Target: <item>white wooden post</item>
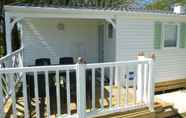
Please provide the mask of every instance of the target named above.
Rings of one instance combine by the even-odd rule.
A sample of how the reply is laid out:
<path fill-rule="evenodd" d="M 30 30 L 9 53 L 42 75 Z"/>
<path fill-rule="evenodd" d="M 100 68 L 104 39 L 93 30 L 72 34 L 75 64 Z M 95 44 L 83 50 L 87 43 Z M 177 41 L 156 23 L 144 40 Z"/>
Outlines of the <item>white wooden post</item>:
<path fill-rule="evenodd" d="M 77 80 L 76 79 L 77 83 L 76 81 L 77 85 L 76 84 L 77 88 L 77 110 L 78 118 L 86 118 L 86 93 L 85 88 L 86 90 L 86 86 L 85 83 L 86 85 L 85 74 L 85 64 L 82 63 L 82 61 L 79 61 L 77 64 L 76 74 Z"/>
<path fill-rule="evenodd" d="M 120 86 L 120 74 L 121 76 L 120 71 L 120 67 L 118 66 L 115 67 L 115 72 L 114 85 L 116 86 Z"/>
<path fill-rule="evenodd" d="M 148 77 L 149 75 L 148 79 L 149 77 L 148 86 L 148 100 L 149 110 L 153 112 L 154 110 L 154 104 L 155 90 L 154 91 L 155 87 L 155 80 L 153 79 L 155 79 L 153 74 L 154 72 L 154 68 L 155 54 L 152 54 L 151 56 L 152 60 L 149 61 L 149 72 Z"/>
<path fill-rule="evenodd" d="M 10 54 L 12 51 L 12 40 L 11 42 L 12 37 L 11 32 L 12 32 L 11 29 L 12 31 L 11 26 L 11 20 L 10 15 L 9 17 L 6 13 L 5 15 L 5 19 L 6 31 L 6 46 L 7 54 Z"/>
<path fill-rule="evenodd" d="M 143 99 L 143 83 L 144 85 L 143 80 L 143 65 L 142 64 L 138 64 L 137 71 L 137 101 L 142 101 Z M 142 52 L 138 54 L 138 60 L 144 60 L 145 59 L 144 54 L 143 52 Z"/>

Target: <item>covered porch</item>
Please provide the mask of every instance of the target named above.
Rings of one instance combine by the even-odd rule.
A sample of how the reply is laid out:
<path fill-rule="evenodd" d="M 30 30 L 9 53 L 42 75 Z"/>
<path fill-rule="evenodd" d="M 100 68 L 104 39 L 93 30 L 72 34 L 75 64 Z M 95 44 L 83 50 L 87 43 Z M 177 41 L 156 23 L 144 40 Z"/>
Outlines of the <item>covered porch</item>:
<path fill-rule="evenodd" d="M 51 65 L 60 65 L 60 58 L 70 57 L 74 60 L 72 64 L 76 62 L 78 57 L 83 57 L 86 63 L 112 62 L 116 60 L 116 21 L 114 16 L 99 15 L 95 13 L 91 16 L 88 14 L 84 14 L 84 12 L 78 15 L 76 13 L 73 9 L 68 11 L 73 13 L 69 14 L 63 12 L 59 13 L 54 10 L 49 10 L 52 12 L 48 14 L 48 9 L 37 9 L 40 10 L 37 14 L 33 13 L 33 9 L 25 9 L 25 12 L 21 11 L 22 12 L 16 11 L 11 11 L 12 9 L 9 10 L 10 14 L 6 14 L 6 43 L 7 53 L 10 54 L 13 50 L 12 46 L 14 42 L 12 39 L 12 30 L 16 24 L 18 25 L 20 32 L 21 48 L 24 48 L 23 57 L 24 55 L 23 66 L 32 66 L 36 65 L 36 60 L 42 58 L 49 58 Z M 13 13 L 16 12 L 16 14 Z"/>
<path fill-rule="evenodd" d="M 115 20 L 115 16 L 109 13 L 100 14 L 90 11 L 91 15 L 84 12 L 84 10 L 77 11 L 73 9 L 66 10 L 60 9 L 62 12 L 57 11 L 56 9 L 22 8 L 22 10 L 16 10 L 6 8 L 9 11 L 6 15 L 6 35 L 7 39 L 6 41 L 8 54 L 0 60 L 1 67 L 0 72 L 0 77 L 2 81 L 0 84 L 0 108 L 1 117 L 10 116 L 17 117 L 20 115 L 18 111 L 22 108 L 21 115 L 25 117 L 31 117 L 32 115 L 38 118 L 45 116 L 46 117 L 77 117 L 79 118 L 94 117 L 117 112 L 147 107 L 152 111 L 153 110 L 154 94 L 154 83 L 152 78 L 153 68 L 153 59 L 149 58 L 144 58 L 141 60 L 135 60 L 119 62 L 116 61 L 116 36 L 117 24 Z M 12 51 L 12 42 L 11 33 L 12 29 L 16 23 L 20 24 L 21 33 L 21 48 L 13 52 Z M 70 63 L 60 63 L 60 58 L 69 58 L 71 59 Z M 47 60 L 47 62 L 37 63 L 37 59 L 41 59 Z M 10 105 L 10 110 L 5 109 L 8 102 Z M 83 57 L 83 60 L 76 61 L 78 57 Z M 32 11 L 38 11 L 37 13 Z"/>

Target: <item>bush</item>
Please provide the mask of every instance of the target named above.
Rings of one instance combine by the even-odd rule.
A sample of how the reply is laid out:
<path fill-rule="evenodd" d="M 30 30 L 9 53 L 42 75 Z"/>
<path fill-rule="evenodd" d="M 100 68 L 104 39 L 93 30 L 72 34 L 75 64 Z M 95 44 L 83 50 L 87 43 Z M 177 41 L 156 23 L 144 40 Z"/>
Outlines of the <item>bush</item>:
<path fill-rule="evenodd" d="M 0 34 L 0 57 L 2 57 L 4 53 L 4 52 L 3 43 L 4 45 L 3 40 L 3 36 L 1 32 Z"/>

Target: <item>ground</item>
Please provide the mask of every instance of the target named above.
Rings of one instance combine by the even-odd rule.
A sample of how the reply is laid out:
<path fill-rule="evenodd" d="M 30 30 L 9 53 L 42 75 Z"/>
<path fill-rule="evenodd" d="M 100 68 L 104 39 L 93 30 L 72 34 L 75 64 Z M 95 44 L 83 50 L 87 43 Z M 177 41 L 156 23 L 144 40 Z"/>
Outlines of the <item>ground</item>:
<path fill-rule="evenodd" d="M 185 102 L 186 98 L 186 90 L 181 90 L 177 91 L 168 93 L 160 94 L 161 95 L 156 95 L 156 98 L 159 99 L 160 99 L 169 103 L 173 105 L 174 108 L 178 109 L 178 112 L 181 113 L 186 113 L 186 100 Z"/>

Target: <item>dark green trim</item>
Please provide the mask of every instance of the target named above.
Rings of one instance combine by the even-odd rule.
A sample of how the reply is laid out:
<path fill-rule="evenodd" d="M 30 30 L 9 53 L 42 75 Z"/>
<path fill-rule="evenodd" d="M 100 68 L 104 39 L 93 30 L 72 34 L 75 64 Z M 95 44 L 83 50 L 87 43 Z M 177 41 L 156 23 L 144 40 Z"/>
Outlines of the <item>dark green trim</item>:
<path fill-rule="evenodd" d="M 154 49 L 161 49 L 162 47 L 162 23 L 160 22 L 155 22 L 154 25 Z"/>

